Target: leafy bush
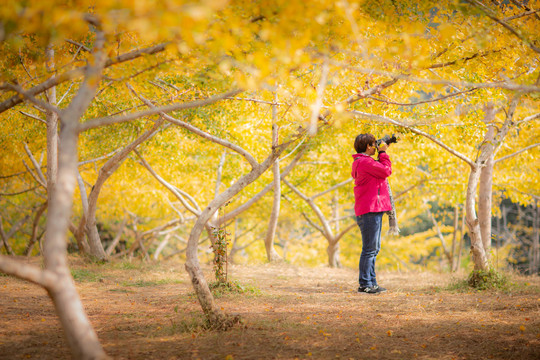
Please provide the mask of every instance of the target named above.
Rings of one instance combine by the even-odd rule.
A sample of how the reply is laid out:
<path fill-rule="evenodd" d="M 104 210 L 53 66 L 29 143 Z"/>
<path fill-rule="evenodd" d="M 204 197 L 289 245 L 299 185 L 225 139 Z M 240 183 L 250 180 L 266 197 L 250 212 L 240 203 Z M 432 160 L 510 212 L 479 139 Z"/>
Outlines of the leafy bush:
<path fill-rule="evenodd" d="M 488 271 L 480 270 L 476 270 L 472 271 L 467 280 L 468 285 L 473 288 L 480 290 L 499 289 L 503 289 L 507 288 L 508 284 L 508 279 L 502 274 L 493 269 L 486 270 Z"/>

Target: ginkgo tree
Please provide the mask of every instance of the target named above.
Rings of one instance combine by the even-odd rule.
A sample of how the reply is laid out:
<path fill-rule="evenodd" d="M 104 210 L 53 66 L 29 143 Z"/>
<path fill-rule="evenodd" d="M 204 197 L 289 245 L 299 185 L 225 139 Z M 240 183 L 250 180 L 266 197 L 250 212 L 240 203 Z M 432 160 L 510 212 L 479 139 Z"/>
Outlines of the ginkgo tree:
<path fill-rule="evenodd" d="M 44 286 L 51 295 L 75 358 L 105 358 L 104 352 L 82 308 L 67 267 L 66 246 L 78 168 L 78 149 L 96 159 L 129 142 L 121 141 L 124 134 L 134 139 L 164 120 L 173 124 L 153 139 L 165 139 L 179 127 L 187 129 L 183 136 L 201 135 L 199 129 L 241 155 L 229 162 L 231 178 L 217 194 L 187 176 L 182 188 L 188 192 L 199 188 L 202 205 L 188 239 L 186 267 L 206 316 L 219 327 L 228 327 L 229 319 L 216 305 L 200 268 L 197 252 L 202 230 L 225 203 L 236 198 L 242 190 L 254 191 L 266 188 L 272 175 L 262 174 L 303 134 L 324 139 L 323 128 L 355 130 L 353 115 L 370 121 L 356 128 L 368 133 L 376 123 L 386 122 L 377 135 L 403 128 L 404 138 L 419 148 L 405 147 L 409 152 L 395 155 L 394 163 L 453 176 L 457 183 L 428 187 L 444 201 L 454 202 L 467 183 L 467 219 L 474 237 L 475 257 L 480 267 L 485 266 L 485 247 L 477 223 L 474 197 L 478 178 L 488 158 L 498 148 L 518 179 L 520 170 L 514 159 L 535 155 L 538 127 L 531 126 L 537 119 L 537 76 L 536 12 L 518 4 L 495 7 L 476 2 L 430 1 L 319 1 L 307 3 L 278 0 L 261 3 L 248 1 L 158 2 L 140 0 L 136 4 L 126 1 L 82 1 L 74 5 L 59 1 L 42 3 L 12 2 L 1 8 L 2 43 L 0 112 L 8 130 L 30 121 L 37 128 L 35 108 L 45 116 L 48 138 L 41 129 L 31 134 L 27 153 L 18 143 L 18 154 L 0 159 L 13 174 L 19 173 L 22 154 L 33 160 L 24 179 L 47 185 L 48 207 L 45 238 L 43 242 L 45 269 L 24 265 L 8 256 L 0 255 L 0 270 Z M 271 120 L 258 109 L 247 110 L 239 126 L 224 115 L 242 92 L 265 102 L 283 101 L 279 141 L 272 141 Z M 118 175 L 136 171 L 129 158 L 106 182 L 115 187 Z M 36 152 L 48 146 L 47 171 L 40 176 Z M 105 188 L 92 196 L 92 213 L 105 205 Z M 408 174 L 396 188 L 400 191 L 415 183 L 417 174 Z M 187 160 L 195 170 L 201 158 L 215 164 L 218 156 L 201 156 Z M 83 173 L 82 181 L 102 182 L 98 171 Z M 182 160 L 172 143 L 161 154 Z M 150 141 L 145 158 L 156 158 L 150 152 L 161 148 Z M 537 177 L 516 186 L 519 190 L 538 183 Z M 37 219 L 44 204 L 34 199 Z M 470 167 L 470 180 L 466 179 L 461 162 Z M 346 180 L 348 170 L 339 169 L 340 182 Z M 105 163 L 104 171 L 115 170 L 116 164 Z M 43 195 L 28 192 L 14 199 Z M 104 144 L 108 151 L 91 149 L 97 144 Z M 510 194 L 526 202 L 527 195 Z M 512 154 L 518 143 L 524 151 Z M 55 101 L 54 90 L 64 95 Z M 498 134 L 487 129 L 498 125 Z M 221 146 L 203 148 L 222 151 Z M 57 156 L 55 139 L 59 129 Z M 150 208 L 149 204 L 136 204 L 142 208 Z M 259 126 L 263 135 L 254 135 Z M 340 160 L 350 156 L 343 151 Z M 219 102 L 219 107 L 207 107 Z"/>

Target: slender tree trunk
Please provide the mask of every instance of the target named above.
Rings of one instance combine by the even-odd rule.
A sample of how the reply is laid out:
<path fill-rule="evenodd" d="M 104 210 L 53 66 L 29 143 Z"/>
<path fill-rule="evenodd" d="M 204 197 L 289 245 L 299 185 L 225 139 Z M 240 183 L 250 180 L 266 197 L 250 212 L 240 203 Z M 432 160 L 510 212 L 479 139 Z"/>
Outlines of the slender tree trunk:
<path fill-rule="evenodd" d="M 538 200 L 535 200 L 534 203 L 533 225 L 532 244 L 532 251 L 531 268 L 529 273 L 532 275 L 540 273 L 540 232 L 538 228 L 540 221 L 540 209 L 538 206 Z"/>
<path fill-rule="evenodd" d="M 334 268 L 341 268 L 341 264 L 339 256 L 339 241 L 331 242 L 329 241 L 327 248 L 328 262 L 329 267 Z"/>
<path fill-rule="evenodd" d="M 274 241 L 280 209 L 281 189 L 280 183 L 281 185 L 279 162 L 279 158 L 273 163 L 274 187 L 273 206 L 265 241 L 265 245 L 268 262 L 274 262 L 282 259 L 281 258 L 274 248 Z M 273 145 L 277 147 L 278 141 L 278 128 L 276 124 L 273 124 L 272 133 L 273 141 Z M 273 114 L 274 114 L 276 106 L 272 106 Z M 272 116 L 275 118 L 275 115 Z"/>
<path fill-rule="evenodd" d="M 67 263 L 67 243 L 66 234 L 70 218 L 77 166 L 77 148 L 78 132 L 77 127 L 78 123 L 76 118 L 63 123 L 60 138 L 59 164 L 57 182 L 57 186 L 52 196 L 47 219 L 46 234 L 44 245 L 44 254 L 45 268 L 55 274 L 57 278 L 54 286 L 47 289 L 56 309 L 72 352 L 74 359 L 97 359 L 106 358 L 105 353 L 84 311 L 83 306 L 75 288 Z"/>
<path fill-rule="evenodd" d="M 494 151 L 495 127 L 490 124 L 485 137 L 485 143 L 481 150 L 489 153 L 485 165 L 481 170 L 479 188 L 478 211 L 478 216 L 480 224 L 480 228 L 483 245 L 486 256 L 489 262 L 491 251 L 492 227 L 492 190 L 493 178 L 494 156 Z M 489 115 L 493 112 L 488 110 L 487 120 L 492 121 L 494 116 Z"/>
<path fill-rule="evenodd" d="M 456 271 L 460 269 L 461 263 L 461 259 L 464 241 L 466 220 L 465 221 L 466 216 L 466 212 L 465 205 L 464 205 L 462 213 L 461 221 L 460 236 L 459 244 L 458 249 L 456 265 Z"/>
<path fill-rule="evenodd" d="M 32 226 L 32 233 L 31 238 L 24 252 L 24 255 L 29 256 L 31 255 L 34 246 L 38 238 L 38 231 L 39 221 L 41 217 L 41 216 L 46 209 L 48 205 L 48 204 L 47 200 L 46 202 L 42 204 L 35 214 L 34 219 Z"/>
<path fill-rule="evenodd" d="M 456 204 L 454 211 L 453 235 L 451 253 L 451 259 L 452 259 L 450 268 L 452 272 L 456 271 L 456 256 L 457 238 L 459 222 L 459 205 Z"/>
<path fill-rule="evenodd" d="M 481 236 L 481 233 L 479 221 L 476 215 L 475 205 L 476 191 L 478 187 L 480 172 L 477 166 L 471 168 L 471 172 L 469 177 L 466 200 L 466 223 L 468 227 L 471 241 L 471 251 L 475 270 L 487 270 L 489 265 Z"/>
<path fill-rule="evenodd" d="M 53 192 L 55 188 L 58 169 L 58 118 L 57 114 L 51 111 L 46 111 L 47 143 L 47 188 L 48 202 L 50 205 Z M 48 46 L 46 50 L 47 65 L 47 69 L 54 78 L 54 50 L 52 46 Z M 46 91 L 47 100 L 51 105 L 56 106 L 56 87 L 52 87 Z"/>
<path fill-rule="evenodd" d="M 227 328 L 233 325 L 237 320 L 237 318 L 231 318 L 225 315 L 215 303 L 214 299 L 202 272 L 197 254 L 199 238 L 206 224 L 215 212 L 235 195 L 258 178 L 262 173 L 268 169 L 279 156 L 284 149 L 282 146 L 281 151 L 273 149 L 271 154 L 263 163 L 256 167 L 249 173 L 243 176 L 234 184 L 229 188 L 214 198 L 210 203 L 202 212 L 195 223 L 190 234 L 187 247 L 185 268 L 189 274 L 200 304 L 208 320 L 214 328 Z"/>
<path fill-rule="evenodd" d="M 105 54 L 102 49 L 105 40 L 103 32 L 99 30 L 99 23 L 91 17 L 87 20 L 96 26 L 96 39 L 94 45 L 94 63 L 88 67 L 84 80 L 76 95 L 68 107 L 62 111 L 60 136 L 59 136 L 58 171 L 56 186 L 50 201 L 46 227 L 46 236 L 43 249 L 45 269 L 55 275 L 57 279 L 53 286 L 47 288 L 55 307 L 72 352 L 72 356 L 77 359 L 104 359 L 106 355 L 86 315 L 72 279 L 67 262 L 67 233 L 70 222 L 70 218 L 77 171 L 77 147 L 79 127 L 79 119 L 88 107 L 96 93 L 106 58 Z"/>
<path fill-rule="evenodd" d="M 6 252 L 10 255 L 14 255 L 14 253 L 8 241 L 9 240 L 3 228 L 2 219 L 1 215 L 0 217 L 0 239 L 2 242 L 4 248 L 5 246 Z M 2 246 L 0 246 L 0 248 L 1 250 Z"/>
<path fill-rule="evenodd" d="M 427 211 L 437 232 L 439 238 L 441 242 L 443 253 L 442 251 L 441 258 L 446 257 L 446 258 L 450 265 L 450 269 L 451 269 L 452 259 L 452 254 L 448 251 L 447 247 L 446 242 L 438 224 L 432 212 L 428 209 Z"/>
<path fill-rule="evenodd" d="M 96 218 L 97 204 L 100 192 L 105 182 L 120 166 L 132 150 L 142 143 L 155 135 L 162 124 L 165 120 L 161 119 L 156 121 L 153 127 L 145 132 L 135 140 L 107 161 L 102 168 L 101 168 L 97 179 L 88 198 L 88 213 L 86 217 L 86 233 L 88 237 L 91 253 L 91 255 L 100 260 L 107 260 L 107 255 L 102 244 L 97 227 Z"/>

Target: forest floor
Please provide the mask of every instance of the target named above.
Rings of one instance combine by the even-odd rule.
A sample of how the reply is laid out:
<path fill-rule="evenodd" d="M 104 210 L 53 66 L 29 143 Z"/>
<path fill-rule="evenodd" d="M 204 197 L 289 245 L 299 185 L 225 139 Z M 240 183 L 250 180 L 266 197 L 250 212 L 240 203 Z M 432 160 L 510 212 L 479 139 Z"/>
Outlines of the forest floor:
<path fill-rule="evenodd" d="M 182 264 L 174 262 L 151 264 L 124 261 L 105 264 L 86 264 L 78 258 L 70 258 L 72 273 L 87 313 L 107 353 L 115 359 L 443 359 L 540 359 L 540 278 L 511 276 L 511 285 L 503 291 L 474 291 L 455 285 L 467 274 L 378 272 L 379 285 L 389 288 L 388 292 L 378 295 L 355 293 L 357 272 L 352 269 L 311 268 L 299 267 L 284 263 L 253 266 L 229 266 L 229 276 L 244 287 L 244 293 L 217 294 L 216 301 L 225 312 L 241 315 L 242 322 L 226 332 L 205 329 L 201 310 Z M 43 288 L 6 276 L 0 276 L 0 359 L 70 359 L 70 353 L 52 304 Z M 212 279 L 212 267 L 205 267 L 206 279 Z"/>

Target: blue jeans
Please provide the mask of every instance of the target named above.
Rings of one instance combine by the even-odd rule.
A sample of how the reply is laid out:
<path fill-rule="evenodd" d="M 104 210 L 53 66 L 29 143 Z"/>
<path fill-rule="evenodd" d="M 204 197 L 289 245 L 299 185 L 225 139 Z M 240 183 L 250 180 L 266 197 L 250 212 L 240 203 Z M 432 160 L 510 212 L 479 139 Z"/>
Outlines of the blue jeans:
<path fill-rule="evenodd" d="M 369 287 L 378 285 L 376 280 L 375 267 L 375 261 L 381 247 L 381 233 L 383 212 L 378 212 L 374 213 L 367 213 L 356 217 L 357 224 L 360 228 L 362 236 L 362 251 L 359 264 L 359 285 L 363 287 Z"/>

